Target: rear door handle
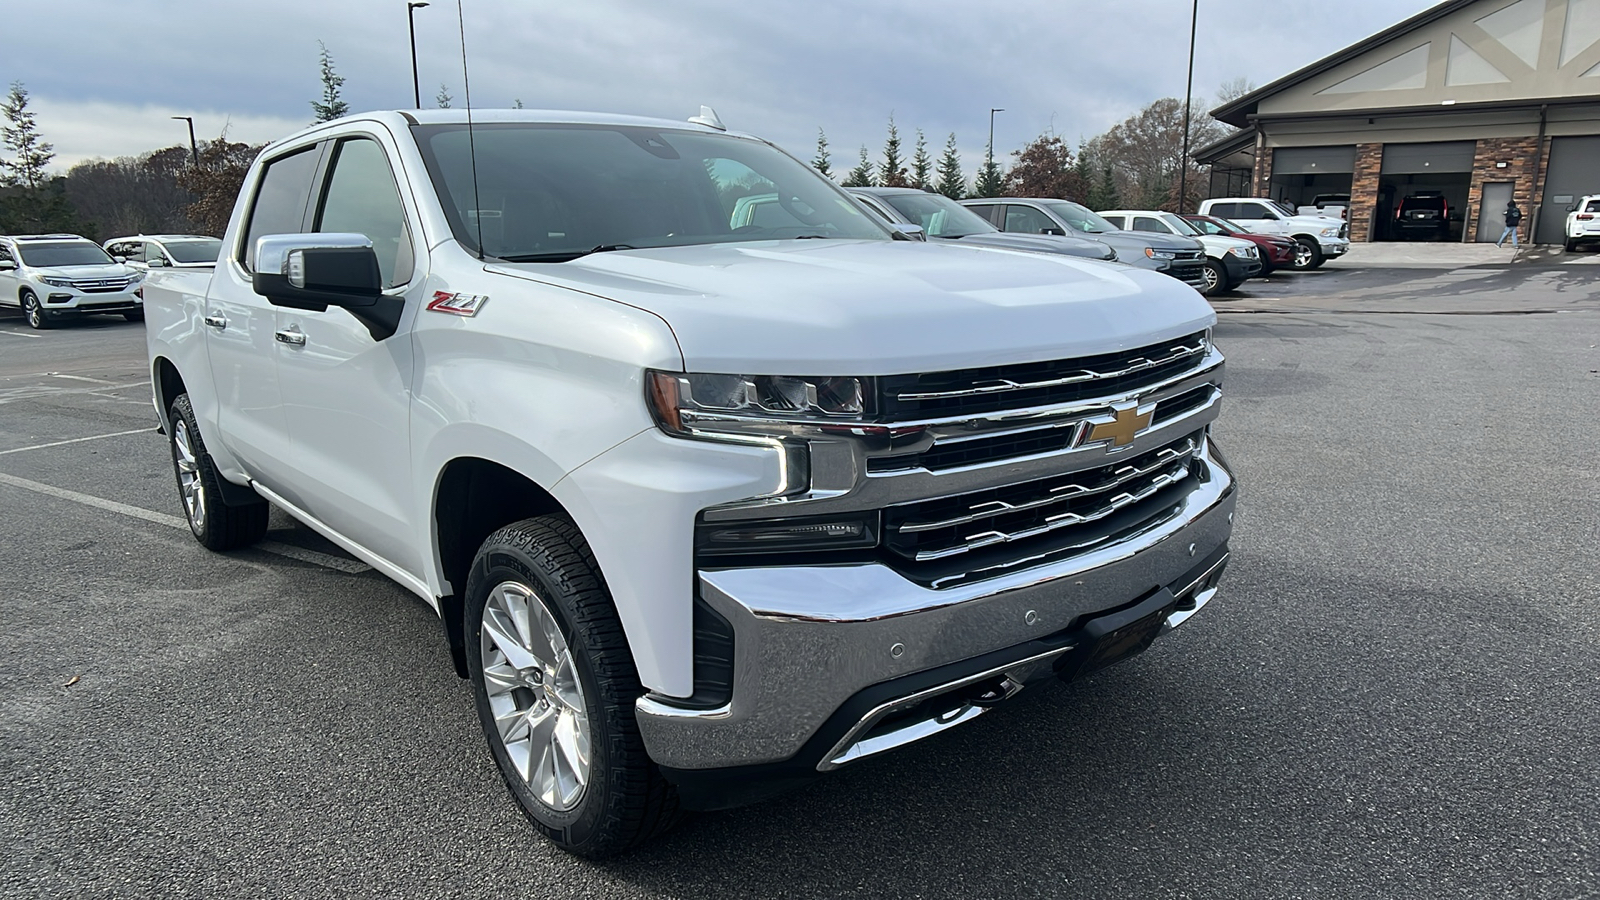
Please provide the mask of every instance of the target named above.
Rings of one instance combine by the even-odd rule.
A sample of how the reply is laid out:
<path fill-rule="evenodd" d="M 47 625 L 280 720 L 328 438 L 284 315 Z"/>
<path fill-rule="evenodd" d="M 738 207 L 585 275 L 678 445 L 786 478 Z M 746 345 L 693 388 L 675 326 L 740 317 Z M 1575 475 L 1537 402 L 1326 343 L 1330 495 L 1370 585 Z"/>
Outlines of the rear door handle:
<path fill-rule="evenodd" d="M 205 325 L 220 329 L 225 329 L 227 325 L 227 321 L 226 317 L 219 315 L 207 315 L 202 318 Z"/>
<path fill-rule="evenodd" d="M 278 342 L 297 346 L 306 344 L 306 335 L 296 328 L 292 327 L 287 330 L 282 330 L 275 332 L 275 338 Z"/>

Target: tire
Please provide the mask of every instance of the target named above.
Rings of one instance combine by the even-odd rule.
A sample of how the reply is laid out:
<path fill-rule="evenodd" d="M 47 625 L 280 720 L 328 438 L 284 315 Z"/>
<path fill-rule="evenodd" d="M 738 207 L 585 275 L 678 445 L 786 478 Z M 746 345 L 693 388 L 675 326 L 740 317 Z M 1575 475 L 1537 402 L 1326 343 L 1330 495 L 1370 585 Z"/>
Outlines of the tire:
<path fill-rule="evenodd" d="M 24 290 L 20 295 L 21 310 L 28 325 L 35 330 L 43 330 L 51 328 L 53 324 L 49 314 L 43 310 L 35 294 L 31 291 Z"/>
<path fill-rule="evenodd" d="M 267 531 L 270 508 L 265 500 L 242 505 L 229 505 L 223 495 L 218 474 L 201 438 L 187 393 L 175 397 L 170 408 L 169 443 L 180 496 L 191 531 L 201 544 L 214 551 L 225 551 L 254 544 L 262 539 Z"/>
<path fill-rule="evenodd" d="M 1222 292 L 1227 289 L 1228 282 L 1226 273 L 1221 265 L 1214 261 L 1209 260 L 1204 263 L 1202 270 L 1204 285 L 1198 290 L 1202 295 L 1208 297 Z"/>
<path fill-rule="evenodd" d="M 1290 267 L 1297 271 L 1304 271 L 1318 268 L 1324 263 L 1325 259 L 1320 247 L 1314 240 L 1307 238 L 1296 238 L 1300 246 L 1292 260 Z"/>
<path fill-rule="evenodd" d="M 131 322 L 143 322 L 145 319 L 145 314 L 143 310 L 129 311 L 122 314 L 126 321 Z"/>
<path fill-rule="evenodd" d="M 467 580 L 464 610 L 468 666 L 481 725 L 504 782 L 531 823 L 563 850 L 588 858 L 604 858 L 638 845 L 669 829 L 679 817 L 677 795 L 648 756 L 637 727 L 634 703 L 643 691 L 618 615 L 592 554 L 573 522 L 551 515 L 512 523 L 489 536 L 478 551 Z M 515 628 L 513 614 L 542 628 L 526 627 L 526 638 Z"/>
<path fill-rule="evenodd" d="M 1579 241 L 1568 239 L 1565 243 L 1565 251 L 1568 253 L 1572 253 L 1576 252 L 1579 245 Z"/>

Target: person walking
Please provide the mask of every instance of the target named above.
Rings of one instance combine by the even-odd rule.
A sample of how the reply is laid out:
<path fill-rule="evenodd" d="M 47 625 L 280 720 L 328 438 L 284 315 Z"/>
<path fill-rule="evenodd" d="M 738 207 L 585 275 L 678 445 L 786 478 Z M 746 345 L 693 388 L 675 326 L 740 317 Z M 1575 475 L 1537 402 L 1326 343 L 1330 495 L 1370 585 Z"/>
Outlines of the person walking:
<path fill-rule="evenodd" d="M 1508 236 L 1512 241 L 1514 251 L 1518 248 L 1518 229 L 1523 216 L 1522 212 L 1512 199 L 1507 204 L 1504 213 L 1505 228 L 1497 243 L 1496 247 L 1501 247 Z"/>

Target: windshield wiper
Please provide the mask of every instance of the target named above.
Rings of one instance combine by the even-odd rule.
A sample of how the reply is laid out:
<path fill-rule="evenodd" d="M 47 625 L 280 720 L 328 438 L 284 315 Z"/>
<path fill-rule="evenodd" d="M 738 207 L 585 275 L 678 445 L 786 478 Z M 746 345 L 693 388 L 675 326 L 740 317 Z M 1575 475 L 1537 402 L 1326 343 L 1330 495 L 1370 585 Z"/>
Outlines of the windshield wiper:
<path fill-rule="evenodd" d="M 794 236 L 792 239 L 796 240 L 817 239 L 830 239 L 831 235 L 819 234 L 803 234 Z"/>
<path fill-rule="evenodd" d="M 499 257 L 509 262 L 519 263 L 526 262 L 565 262 L 573 260 L 595 253 L 639 249 L 633 245 L 617 243 L 619 244 L 602 244 L 585 251 L 578 250 L 516 255 L 510 255 Z"/>

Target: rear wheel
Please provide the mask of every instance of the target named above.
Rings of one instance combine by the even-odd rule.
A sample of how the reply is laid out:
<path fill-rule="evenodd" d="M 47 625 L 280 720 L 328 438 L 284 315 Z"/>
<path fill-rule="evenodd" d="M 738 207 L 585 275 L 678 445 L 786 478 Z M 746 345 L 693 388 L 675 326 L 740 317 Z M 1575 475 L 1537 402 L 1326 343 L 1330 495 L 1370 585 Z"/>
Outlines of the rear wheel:
<path fill-rule="evenodd" d="M 1217 262 L 1208 260 L 1204 263 L 1202 271 L 1203 285 L 1199 290 L 1202 295 L 1211 296 L 1226 289 L 1227 281 L 1227 276 L 1221 265 Z"/>
<path fill-rule="evenodd" d="M 597 859 L 626 850 L 669 828 L 679 815 L 676 795 L 647 754 L 637 726 L 634 703 L 643 692 L 617 613 L 589 548 L 573 523 L 561 517 L 538 517 L 508 525 L 488 537 L 476 556 L 466 585 L 465 624 L 468 663 L 481 725 L 505 783 L 530 821 L 562 849 Z"/>
<path fill-rule="evenodd" d="M 261 540 L 267 531 L 270 508 L 265 500 L 232 506 L 224 498 L 218 474 L 201 438 L 187 393 L 179 394 L 170 407 L 170 443 L 175 473 L 188 524 L 197 540 L 211 550 L 222 551 L 250 545 Z"/>
<path fill-rule="evenodd" d="M 1324 262 L 1324 256 L 1319 245 L 1313 240 L 1309 238 L 1297 238 L 1298 247 L 1291 263 L 1293 269 L 1301 271 L 1319 268 Z"/>
<path fill-rule="evenodd" d="M 24 290 L 20 295 L 21 306 L 25 319 L 30 327 L 39 330 L 49 329 L 52 324 L 49 314 L 44 311 L 36 295 L 30 291 Z"/>
<path fill-rule="evenodd" d="M 1579 243 L 1577 240 L 1569 239 L 1565 243 L 1565 249 L 1568 253 L 1574 252 L 1578 249 Z"/>

